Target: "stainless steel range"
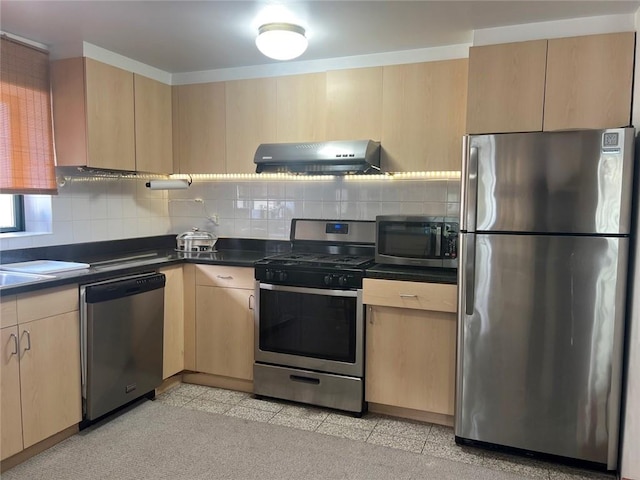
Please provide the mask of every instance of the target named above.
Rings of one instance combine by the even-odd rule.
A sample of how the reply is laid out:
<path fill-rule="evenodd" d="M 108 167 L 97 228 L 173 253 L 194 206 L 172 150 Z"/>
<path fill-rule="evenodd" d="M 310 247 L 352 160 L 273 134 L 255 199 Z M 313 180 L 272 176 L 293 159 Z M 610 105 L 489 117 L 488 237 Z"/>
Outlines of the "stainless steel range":
<path fill-rule="evenodd" d="M 362 221 L 293 219 L 291 227 L 292 252 L 264 259 L 255 264 L 256 291 L 254 389 L 255 394 L 334 408 L 360 414 L 364 411 L 364 309 L 362 301 L 362 281 L 366 268 L 374 263 L 375 221 Z"/>

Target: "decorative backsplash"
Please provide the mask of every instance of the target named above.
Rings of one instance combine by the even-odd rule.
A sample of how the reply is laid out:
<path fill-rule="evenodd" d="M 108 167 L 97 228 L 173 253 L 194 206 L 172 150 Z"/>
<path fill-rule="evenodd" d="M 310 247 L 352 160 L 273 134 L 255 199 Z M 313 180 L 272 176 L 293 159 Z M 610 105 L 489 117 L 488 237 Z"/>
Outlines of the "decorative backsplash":
<path fill-rule="evenodd" d="M 419 214 L 457 217 L 459 213 L 459 180 L 412 178 L 367 177 L 339 178 L 328 177 L 309 179 L 230 179 L 194 181 L 189 189 L 172 191 L 154 190 L 145 187 L 146 180 L 131 178 L 70 178 L 60 187 L 58 196 L 31 196 L 26 203 L 29 235 L 7 236 L 0 237 L 0 250 L 141 237 L 178 233 L 196 227 L 227 237 L 285 239 L 289 237 L 290 220 L 294 217 L 373 220 L 379 214 Z"/>

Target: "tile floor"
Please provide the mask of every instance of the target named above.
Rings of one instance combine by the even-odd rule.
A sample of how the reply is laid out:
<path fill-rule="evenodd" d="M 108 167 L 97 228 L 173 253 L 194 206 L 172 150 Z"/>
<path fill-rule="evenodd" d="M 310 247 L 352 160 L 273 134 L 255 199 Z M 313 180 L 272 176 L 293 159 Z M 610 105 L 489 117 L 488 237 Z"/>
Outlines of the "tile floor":
<path fill-rule="evenodd" d="M 524 478 L 535 478 L 551 480 L 568 480 L 587 479 L 614 480 L 615 476 L 599 472 L 585 471 L 551 463 L 491 452 L 455 445 L 452 428 L 368 413 L 359 418 L 328 409 L 306 406 L 289 402 L 270 399 L 257 400 L 247 393 L 183 383 L 156 397 L 157 401 L 173 406 L 198 410 L 316 432 L 408 451 L 417 454 L 429 455 L 520 475 Z"/>

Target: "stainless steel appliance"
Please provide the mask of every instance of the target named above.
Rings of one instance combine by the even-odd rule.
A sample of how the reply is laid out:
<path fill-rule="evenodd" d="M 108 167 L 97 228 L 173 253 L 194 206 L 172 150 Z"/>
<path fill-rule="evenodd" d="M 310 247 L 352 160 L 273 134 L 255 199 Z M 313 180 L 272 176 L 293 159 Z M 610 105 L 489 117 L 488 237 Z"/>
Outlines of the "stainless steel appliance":
<path fill-rule="evenodd" d="M 369 140 L 357 140 L 353 141 L 338 141 L 303 143 L 260 144 L 253 159 L 256 166 L 256 173 L 281 173 L 312 174 L 316 175 L 325 174 L 335 175 L 380 173 L 380 143 Z"/>
<path fill-rule="evenodd" d="M 508 447 L 514 450 L 582 462 L 599 467 L 616 468 L 617 459 L 622 360 L 633 169 L 633 128 L 620 129 L 470 136 L 465 138 L 462 184 L 458 318 L 458 348 L 455 434 L 457 442 Z"/>
<path fill-rule="evenodd" d="M 291 228 L 292 252 L 267 258 L 255 264 L 256 291 L 254 389 L 255 394 L 329 407 L 361 414 L 364 409 L 364 309 L 362 301 L 362 281 L 366 267 L 372 264 L 374 255 L 375 221 L 341 221 L 293 219 Z"/>
<path fill-rule="evenodd" d="M 459 225 L 458 220 L 454 218 L 419 216 L 384 215 L 376 217 L 376 242 L 375 259 L 377 263 L 397 265 L 451 268 L 457 268 L 457 246 Z"/>
<path fill-rule="evenodd" d="M 196 252 L 211 252 L 215 251 L 215 245 L 217 241 L 217 237 L 213 234 L 205 231 L 201 231 L 196 226 L 190 231 L 184 232 L 176 236 L 176 250 L 180 252 L 187 252 L 191 253 Z"/>
<path fill-rule="evenodd" d="M 81 315 L 82 388 L 84 421 L 85 426 L 91 422 L 144 395 L 153 395 L 155 389 L 162 381 L 164 298 L 165 274 L 148 273 L 119 278 L 85 285 L 80 287 Z"/>

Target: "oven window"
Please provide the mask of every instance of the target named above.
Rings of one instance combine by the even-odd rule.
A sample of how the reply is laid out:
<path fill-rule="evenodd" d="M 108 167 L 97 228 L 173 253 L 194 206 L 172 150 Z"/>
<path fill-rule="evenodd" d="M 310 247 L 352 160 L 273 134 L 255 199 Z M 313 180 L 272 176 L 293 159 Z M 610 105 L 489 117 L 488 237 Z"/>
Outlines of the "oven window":
<path fill-rule="evenodd" d="M 340 297 L 260 289 L 259 346 L 260 350 L 337 361 L 355 363 L 356 350 L 356 317 L 357 299 L 352 297 Z"/>
<path fill-rule="evenodd" d="M 379 226 L 378 243 L 377 247 L 379 254 L 395 257 L 410 258 L 431 258 L 436 256 L 436 245 L 437 225 L 430 223 L 406 222 L 380 222 Z"/>

